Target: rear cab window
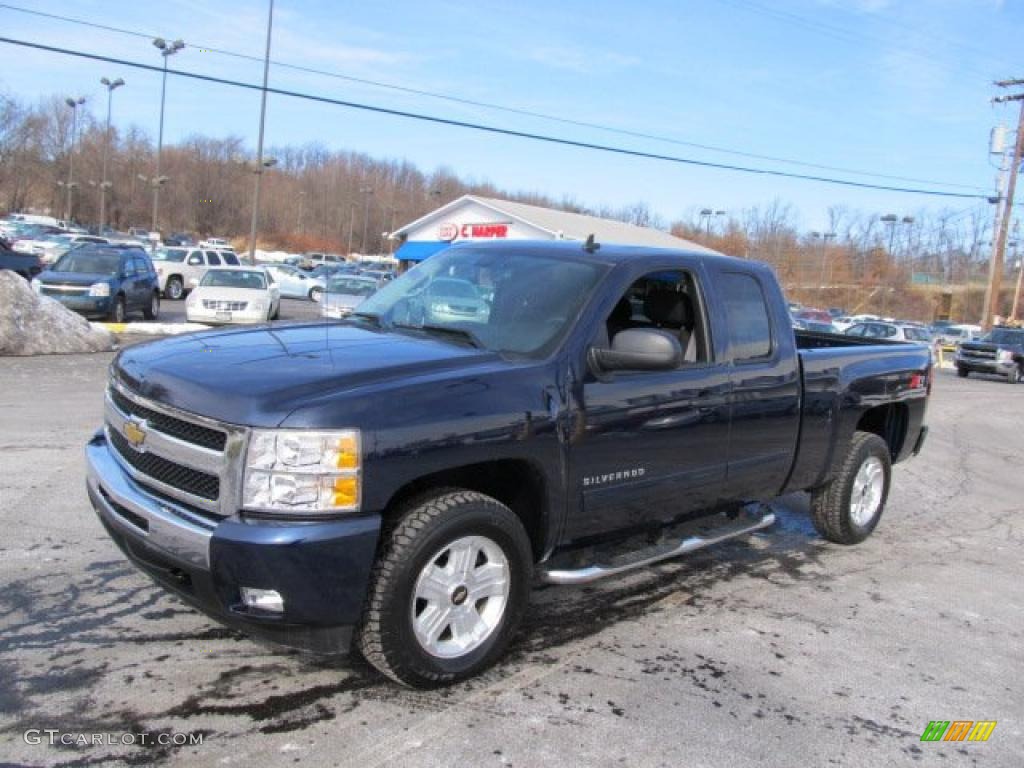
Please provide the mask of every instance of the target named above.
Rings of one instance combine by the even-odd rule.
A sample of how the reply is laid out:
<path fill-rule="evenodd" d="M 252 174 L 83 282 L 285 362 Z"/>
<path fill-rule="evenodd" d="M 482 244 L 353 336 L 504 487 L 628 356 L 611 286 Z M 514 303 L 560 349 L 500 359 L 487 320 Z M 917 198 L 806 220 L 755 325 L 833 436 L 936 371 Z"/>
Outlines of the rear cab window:
<path fill-rule="evenodd" d="M 774 352 L 772 325 L 762 284 L 753 275 L 736 272 L 723 272 L 721 278 L 720 289 L 727 322 L 727 330 L 730 355 L 736 364 L 769 360 Z"/>

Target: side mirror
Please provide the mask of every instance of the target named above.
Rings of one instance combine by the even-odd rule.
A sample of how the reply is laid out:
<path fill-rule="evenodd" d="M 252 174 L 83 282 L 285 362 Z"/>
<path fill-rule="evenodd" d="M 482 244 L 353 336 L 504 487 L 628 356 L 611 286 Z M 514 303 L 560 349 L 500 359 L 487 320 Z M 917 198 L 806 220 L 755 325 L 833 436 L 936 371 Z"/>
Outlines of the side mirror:
<path fill-rule="evenodd" d="M 662 330 L 641 328 L 624 330 L 615 335 L 610 349 L 591 347 L 588 354 L 589 364 L 596 374 L 621 370 L 654 371 L 665 371 L 679 368 L 683 360 L 683 352 L 680 340 L 675 336 Z"/>

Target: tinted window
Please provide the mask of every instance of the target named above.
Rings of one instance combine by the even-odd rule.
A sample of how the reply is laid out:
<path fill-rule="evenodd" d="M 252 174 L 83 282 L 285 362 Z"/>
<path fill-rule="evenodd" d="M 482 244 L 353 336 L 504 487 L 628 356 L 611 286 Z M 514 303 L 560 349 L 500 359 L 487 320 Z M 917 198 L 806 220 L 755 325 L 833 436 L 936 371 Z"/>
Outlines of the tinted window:
<path fill-rule="evenodd" d="M 1003 329 L 994 329 L 986 338 L 986 340 L 996 344 L 1009 345 L 1020 345 L 1024 344 L 1024 331 Z"/>
<path fill-rule="evenodd" d="M 53 266 L 53 271 L 60 272 L 89 273 L 110 275 L 115 276 L 119 274 L 121 262 L 120 256 L 116 252 L 81 249 L 77 249 L 66 254 Z"/>
<path fill-rule="evenodd" d="M 231 253 L 226 252 L 222 252 L 223 259 L 226 264 L 239 267 L 240 263 L 236 255 Z"/>
<path fill-rule="evenodd" d="M 206 254 L 209 265 L 214 266 L 220 266 L 222 263 L 220 257 L 215 253 L 207 250 Z"/>
<path fill-rule="evenodd" d="M 722 283 L 722 292 L 728 325 L 730 346 L 734 360 L 739 361 L 765 357 L 771 354 L 771 327 L 765 298 L 759 282 L 749 275 L 734 273 L 724 273 Z"/>
<path fill-rule="evenodd" d="M 847 335 L 862 337 L 864 337 L 867 326 L 863 324 L 855 324 L 847 329 L 845 333 Z"/>

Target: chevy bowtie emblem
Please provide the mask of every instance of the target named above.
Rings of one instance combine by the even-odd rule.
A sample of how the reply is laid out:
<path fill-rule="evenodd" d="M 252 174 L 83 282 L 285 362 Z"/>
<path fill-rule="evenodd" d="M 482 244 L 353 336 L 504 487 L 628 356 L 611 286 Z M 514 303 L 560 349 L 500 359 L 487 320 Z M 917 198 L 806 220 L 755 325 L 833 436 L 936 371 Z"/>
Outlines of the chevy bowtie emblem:
<path fill-rule="evenodd" d="M 133 447 L 140 448 L 146 440 L 146 432 L 144 427 L 144 423 L 133 418 L 124 423 L 122 430 L 125 437 Z"/>

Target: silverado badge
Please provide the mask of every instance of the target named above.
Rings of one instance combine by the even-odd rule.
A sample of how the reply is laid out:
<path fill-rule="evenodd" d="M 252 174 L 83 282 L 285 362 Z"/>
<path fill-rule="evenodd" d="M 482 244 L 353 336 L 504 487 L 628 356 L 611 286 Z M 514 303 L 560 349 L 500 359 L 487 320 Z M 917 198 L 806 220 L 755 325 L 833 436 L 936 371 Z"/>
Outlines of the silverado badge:
<path fill-rule="evenodd" d="M 137 420 L 133 418 L 124 423 L 122 430 L 125 437 L 133 447 L 140 448 L 143 444 L 146 438 L 146 433 L 143 422 Z"/>

